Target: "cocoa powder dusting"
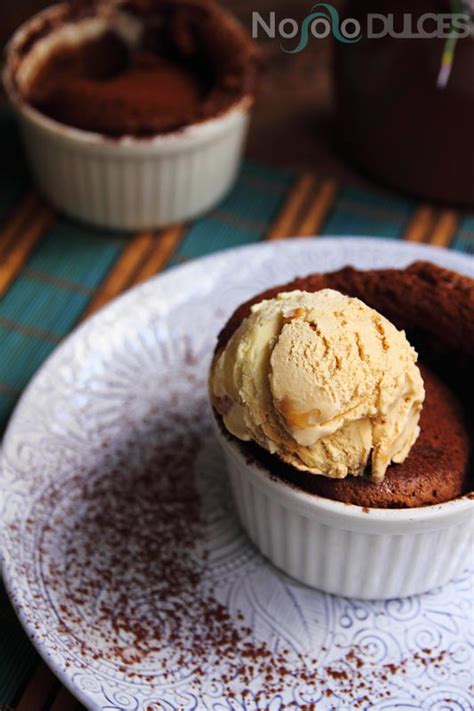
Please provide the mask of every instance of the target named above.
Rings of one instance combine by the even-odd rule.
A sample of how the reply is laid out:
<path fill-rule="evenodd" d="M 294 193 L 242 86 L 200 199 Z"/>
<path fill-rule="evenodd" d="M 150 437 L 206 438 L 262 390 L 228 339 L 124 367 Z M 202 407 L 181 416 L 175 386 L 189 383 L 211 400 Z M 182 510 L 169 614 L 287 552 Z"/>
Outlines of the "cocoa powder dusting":
<path fill-rule="evenodd" d="M 122 423 L 120 437 L 99 443 L 89 465 L 75 471 L 68 480 L 51 486 L 37 501 L 51 512 L 39 545 L 44 577 L 60 626 L 61 644 L 69 643 L 72 657 L 94 661 L 94 668 L 107 674 L 113 666 L 125 680 L 136 680 L 157 690 L 157 705 L 163 688 L 174 690 L 179 708 L 180 683 L 191 686 L 198 700 L 214 683 L 224 698 L 235 701 L 235 708 L 248 703 L 258 711 L 268 709 L 275 696 L 288 699 L 281 708 L 292 709 L 340 708 L 344 704 L 363 709 L 385 697 L 384 682 L 406 673 L 407 666 L 442 665 L 443 655 L 428 648 L 397 664 L 374 664 L 364 646 L 351 648 L 322 646 L 313 653 L 299 653 L 268 636 L 218 594 L 218 584 L 225 573 L 215 567 L 216 550 L 209 547 L 209 526 L 215 525 L 216 508 L 224 506 L 209 497 L 213 474 L 203 481 L 197 461 L 211 440 L 201 378 L 186 372 L 176 379 L 176 389 L 139 420 L 134 416 Z M 185 378 L 196 387 L 190 402 L 188 390 L 185 408 L 178 383 Z M 51 547 L 63 549 L 61 555 L 50 556 Z M 211 466 L 206 459 L 201 471 L 207 472 Z M 229 498 L 227 489 L 217 495 Z"/>
<path fill-rule="evenodd" d="M 253 97 L 256 91 L 261 62 L 260 52 L 244 28 L 217 3 L 207 0 L 131 0 L 116 6 L 111 1 L 110 10 L 116 24 L 131 23 L 130 27 L 140 26 L 139 42 L 128 42 L 114 28 L 114 22 L 110 20 L 108 29 L 98 36 L 73 46 L 65 42 L 59 43 L 36 69 L 27 86 L 17 87 L 25 100 L 46 115 L 64 124 L 113 138 L 129 135 L 144 137 L 175 131 L 195 123 L 219 116 L 245 97 Z M 17 62 L 21 65 L 37 41 L 61 28 L 62 24 L 93 17 L 105 4 L 92 0 L 75 9 L 75 3 L 66 3 L 58 8 L 39 34 L 35 28 L 17 51 Z"/>

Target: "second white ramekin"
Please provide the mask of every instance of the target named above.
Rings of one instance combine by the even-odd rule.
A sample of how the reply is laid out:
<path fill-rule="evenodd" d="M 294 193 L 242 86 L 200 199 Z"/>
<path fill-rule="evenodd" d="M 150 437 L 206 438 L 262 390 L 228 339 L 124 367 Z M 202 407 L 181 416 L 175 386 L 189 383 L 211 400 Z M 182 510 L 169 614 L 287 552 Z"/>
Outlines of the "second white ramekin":
<path fill-rule="evenodd" d="M 215 431 L 225 455 L 239 518 L 252 541 L 273 564 L 295 579 L 326 592 L 363 599 L 385 599 L 407 596 L 428 591 L 449 581 L 473 561 L 474 500 L 464 497 L 439 505 L 412 509 L 367 509 L 309 494 L 275 477 L 261 465 L 245 457 L 239 444 L 232 438 L 223 434 L 216 422 Z"/>
<path fill-rule="evenodd" d="M 4 82 L 8 96 L 18 115 L 27 156 L 39 188 L 53 205 L 70 216 L 106 228 L 133 230 L 155 229 L 195 217 L 208 210 L 223 197 L 235 181 L 242 155 L 253 101 L 252 96 L 245 96 L 224 113 L 212 119 L 191 125 L 174 133 L 145 138 L 126 137 L 115 139 L 66 126 L 42 114 L 24 101 L 15 87 L 13 76 L 15 59 L 26 39 L 45 18 L 62 10 L 60 4 L 40 12 L 18 30 L 7 47 Z"/>

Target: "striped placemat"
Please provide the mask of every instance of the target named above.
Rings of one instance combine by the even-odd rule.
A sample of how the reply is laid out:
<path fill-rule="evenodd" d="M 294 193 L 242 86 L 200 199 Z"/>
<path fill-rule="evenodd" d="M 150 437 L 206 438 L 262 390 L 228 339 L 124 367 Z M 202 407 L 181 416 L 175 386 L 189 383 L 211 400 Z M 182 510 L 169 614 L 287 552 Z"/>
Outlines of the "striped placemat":
<path fill-rule="evenodd" d="M 233 190 L 215 210 L 195 222 L 156 232 L 144 232 L 133 235 L 96 230 L 76 224 L 57 215 L 31 187 L 12 117 L 5 111 L 0 117 L 0 433 L 4 427 L 19 394 L 44 359 L 76 324 L 125 290 L 172 266 L 219 250 L 268 239 L 273 240 L 295 235 L 364 235 L 424 242 L 474 254 L 474 215 L 423 204 L 383 191 L 338 184 L 310 170 L 299 176 L 246 160 Z M 39 659 L 12 612 L 4 590 L 0 589 L 0 709 L 68 711 L 80 707 Z"/>

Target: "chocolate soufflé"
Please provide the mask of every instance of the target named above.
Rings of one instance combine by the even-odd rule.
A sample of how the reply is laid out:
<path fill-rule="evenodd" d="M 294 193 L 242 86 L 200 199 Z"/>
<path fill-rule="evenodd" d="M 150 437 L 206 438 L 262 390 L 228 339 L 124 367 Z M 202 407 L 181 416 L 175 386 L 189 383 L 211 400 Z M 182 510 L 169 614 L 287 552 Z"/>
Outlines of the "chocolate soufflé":
<path fill-rule="evenodd" d="M 233 17 L 211 0 L 131 0 L 123 1 L 91 0 L 60 4 L 55 18 L 47 17 L 25 42 L 23 54 L 31 56 L 35 44 L 50 40 L 48 50 L 29 71 L 28 83 L 16 88 L 26 101 L 47 116 L 67 125 L 113 137 L 128 135 L 143 137 L 172 132 L 220 115 L 245 97 L 253 97 L 260 72 L 260 54 L 246 32 Z M 102 27 L 81 33 L 88 21 L 97 17 Z M 64 27 L 72 28 L 75 37 L 64 35 Z"/>
<path fill-rule="evenodd" d="M 278 293 L 296 290 L 314 292 L 328 288 L 362 300 L 406 332 L 408 338 L 420 355 L 420 366 L 425 385 L 426 397 L 420 420 L 421 433 L 404 463 L 389 465 L 383 482 L 375 483 L 366 475 L 335 479 L 299 470 L 285 463 L 253 442 L 241 442 L 225 431 L 220 415 L 215 413 L 226 436 L 231 437 L 248 459 L 261 465 L 272 474 L 307 492 L 346 503 L 368 508 L 412 508 L 442 503 L 469 493 L 473 487 L 471 468 L 471 443 L 473 424 L 470 416 L 472 399 L 471 373 L 474 354 L 474 280 L 426 262 L 417 262 L 405 269 L 360 271 L 350 267 L 329 274 L 314 274 L 262 292 L 236 310 L 219 335 L 215 355 L 220 354 L 254 303 L 275 297 Z"/>

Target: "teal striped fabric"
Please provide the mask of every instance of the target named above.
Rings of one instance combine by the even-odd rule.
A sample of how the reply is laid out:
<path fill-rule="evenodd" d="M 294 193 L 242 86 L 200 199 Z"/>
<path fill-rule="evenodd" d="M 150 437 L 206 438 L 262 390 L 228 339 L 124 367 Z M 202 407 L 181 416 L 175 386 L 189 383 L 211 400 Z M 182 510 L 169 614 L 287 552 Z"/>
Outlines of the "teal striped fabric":
<path fill-rule="evenodd" d="M 397 197 L 386 193 L 373 191 L 356 187 L 346 186 L 340 190 L 336 203 L 323 228 L 322 234 L 331 235 L 341 235 L 372 236 L 394 239 L 401 237 L 408 222 L 416 207 L 414 201 Z"/>
<path fill-rule="evenodd" d="M 4 427 L 12 407 L 22 389 L 45 358 L 66 333 L 74 326 L 95 291 L 120 253 L 125 243 L 125 236 L 102 234 L 59 219 L 47 232 L 21 272 L 0 302 L 0 430 Z"/>
<path fill-rule="evenodd" d="M 458 231 L 453 240 L 450 248 L 470 254 L 474 254 L 474 216 L 466 215 L 461 219 Z"/>
<path fill-rule="evenodd" d="M 125 234 L 93 230 L 61 218 L 56 220 L 43 236 L 22 270 L 0 302 L 0 434 L 22 389 L 46 357 L 77 322 L 106 276 L 121 254 L 129 239 Z M 294 174 L 246 160 L 233 191 L 211 213 L 189 225 L 181 242 L 168 267 L 226 248 L 257 242 L 265 236 L 295 179 Z M 342 185 L 321 230 L 322 234 L 380 236 L 392 239 L 401 238 L 418 205 L 415 201 L 386 192 Z M 4 591 L 0 587 L 0 704 L 14 704 L 38 658 L 12 611 Z M 15 126 L 10 115 L 4 111 L 0 116 L 0 262 L 2 258 L 1 229 L 9 213 L 30 186 Z M 474 254 L 474 214 L 463 214 L 451 245 L 456 250 Z"/>
<path fill-rule="evenodd" d="M 263 238 L 284 196 L 292 181 L 291 175 L 283 171 L 277 171 L 257 165 L 251 161 L 247 161 L 233 190 L 218 207 L 204 218 L 191 225 L 169 265 L 173 266 L 184 261 L 206 255 L 224 248 L 235 247 L 256 242 Z"/>

